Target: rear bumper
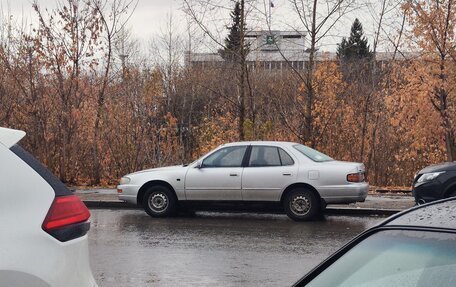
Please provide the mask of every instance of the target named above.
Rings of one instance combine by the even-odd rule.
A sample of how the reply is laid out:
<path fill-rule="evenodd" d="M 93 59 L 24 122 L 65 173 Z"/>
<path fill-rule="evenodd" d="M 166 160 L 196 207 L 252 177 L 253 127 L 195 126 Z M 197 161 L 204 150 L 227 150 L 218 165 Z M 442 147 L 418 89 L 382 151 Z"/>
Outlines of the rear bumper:
<path fill-rule="evenodd" d="M 353 183 L 345 185 L 333 186 L 323 187 L 319 188 L 320 195 L 323 200 L 328 204 L 345 204 L 357 202 L 364 202 L 367 196 L 369 189 L 369 184 L 366 182 L 359 183 Z"/>
<path fill-rule="evenodd" d="M 23 272 L 7 270 L 4 271 L 0 270 L 0 275 L 2 286 L 28 286 L 39 287 L 68 286 L 66 282 L 62 282 L 62 285 L 51 285 L 38 277 L 34 275 Z M 79 286 L 86 287 L 98 287 L 93 277 L 86 282 L 79 281 Z"/>
<path fill-rule="evenodd" d="M 41 231 L 41 236 L 35 236 L 28 238 L 18 239 L 16 246 L 11 246 L 11 250 L 15 250 L 15 252 L 7 252 L 6 257 L 0 260 L 0 286 L 26 286 L 49 287 L 96 287 L 97 285 L 90 268 L 87 235 L 67 242 L 60 242 Z M 40 258 L 39 262 L 36 258 Z"/>

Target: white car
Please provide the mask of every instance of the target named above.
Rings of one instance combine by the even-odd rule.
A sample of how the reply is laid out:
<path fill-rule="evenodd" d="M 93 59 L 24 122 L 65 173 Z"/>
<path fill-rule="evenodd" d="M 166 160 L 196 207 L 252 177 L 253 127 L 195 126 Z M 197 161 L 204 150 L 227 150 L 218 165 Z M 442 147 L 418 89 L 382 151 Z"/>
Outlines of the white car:
<path fill-rule="evenodd" d="M 328 204 L 352 203 L 365 200 L 369 186 L 365 179 L 365 166 L 361 163 L 337 161 L 322 153 L 303 145 L 290 142 L 260 142 L 239 142 L 222 145 L 189 165 L 175 166 L 145 170 L 129 174 L 122 178 L 117 188 L 120 200 L 135 204 L 141 205 L 150 216 L 157 217 L 171 216 L 180 208 L 189 206 L 199 208 L 207 206 L 256 206 L 260 205 L 283 208 L 289 217 L 294 220 L 307 220 L 315 216 Z"/>
<path fill-rule="evenodd" d="M 89 219 L 90 214 L 85 205 L 31 155 L 15 143 L 25 136 L 25 132 L 11 129 L 0 128 L 0 228 L 1 232 L 0 241 L 0 286 L 11 287 L 27 286 L 40 287 L 90 287 L 97 286 L 90 268 L 89 261 L 87 233 L 90 227 Z"/>

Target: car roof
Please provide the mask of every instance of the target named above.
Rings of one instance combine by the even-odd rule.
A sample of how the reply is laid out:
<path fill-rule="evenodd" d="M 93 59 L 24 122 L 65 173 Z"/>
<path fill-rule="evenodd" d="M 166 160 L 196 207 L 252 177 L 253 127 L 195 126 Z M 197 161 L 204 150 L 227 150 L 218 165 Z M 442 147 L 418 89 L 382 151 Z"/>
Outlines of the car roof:
<path fill-rule="evenodd" d="M 278 141 L 241 141 L 239 142 L 234 142 L 222 144 L 221 146 L 229 146 L 248 145 L 285 145 L 289 146 L 290 145 L 294 145 L 299 144 L 294 142 Z"/>
<path fill-rule="evenodd" d="M 2 144 L 8 148 L 10 148 L 13 146 L 23 138 L 26 134 L 24 131 L 17 130 L 6 128 L 0 127 L 0 144 Z"/>
<path fill-rule="evenodd" d="M 409 209 L 391 217 L 382 222 L 379 226 L 409 226 L 427 228 L 451 229 L 456 231 L 456 198 L 445 199 L 437 201 Z"/>

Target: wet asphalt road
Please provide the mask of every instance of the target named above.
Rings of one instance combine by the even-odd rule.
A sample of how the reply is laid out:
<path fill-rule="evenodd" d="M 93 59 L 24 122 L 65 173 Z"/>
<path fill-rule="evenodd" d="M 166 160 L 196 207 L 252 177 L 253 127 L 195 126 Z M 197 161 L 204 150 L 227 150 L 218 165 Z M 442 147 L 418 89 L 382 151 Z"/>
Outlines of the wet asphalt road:
<path fill-rule="evenodd" d="M 194 216 L 163 219 L 153 219 L 140 210 L 124 210 L 92 209 L 92 226 L 89 236 L 92 270 L 100 286 L 224 286 L 289 286 L 322 260 L 339 248 L 356 234 L 384 219 L 377 217 L 362 217 L 328 216 L 319 221 L 299 223 L 291 221 L 284 215 L 256 214 L 198 213 Z"/>

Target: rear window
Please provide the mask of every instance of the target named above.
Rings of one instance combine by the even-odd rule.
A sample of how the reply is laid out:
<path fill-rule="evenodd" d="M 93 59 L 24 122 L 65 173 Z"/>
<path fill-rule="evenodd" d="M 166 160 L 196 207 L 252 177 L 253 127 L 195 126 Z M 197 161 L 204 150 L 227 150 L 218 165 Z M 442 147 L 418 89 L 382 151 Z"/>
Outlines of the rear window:
<path fill-rule="evenodd" d="M 293 145 L 294 148 L 301 153 L 312 160 L 316 162 L 321 162 L 332 161 L 334 160 L 330 157 L 318 151 L 306 146 L 299 144 L 295 145 Z"/>
<path fill-rule="evenodd" d="M 293 165 L 294 163 L 293 159 L 286 153 L 283 149 L 279 148 L 279 152 L 281 160 L 281 162 L 283 166 Z"/>
<path fill-rule="evenodd" d="M 15 145 L 9 149 L 17 156 L 21 159 L 41 176 L 53 189 L 56 195 L 56 196 L 60 196 L 71 195 L 72 193 L 62 182 L 45 167 L 32 155 L 18 145 Z"/>

